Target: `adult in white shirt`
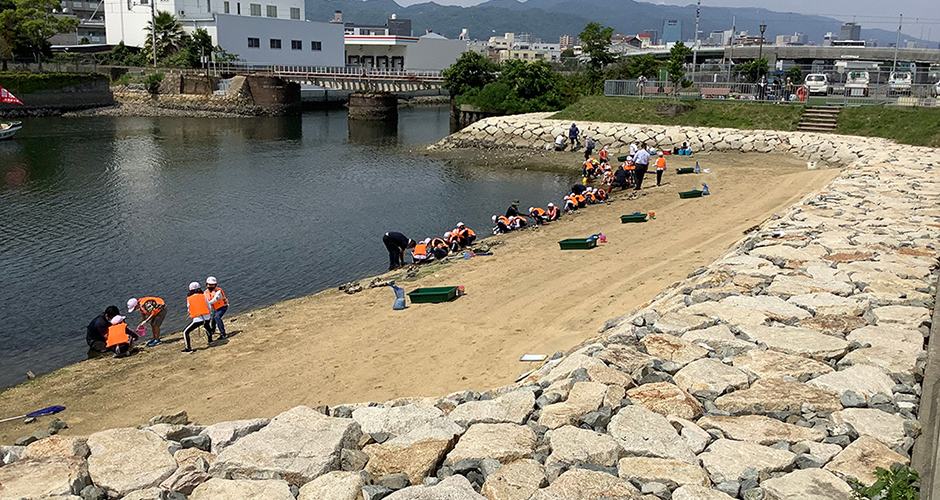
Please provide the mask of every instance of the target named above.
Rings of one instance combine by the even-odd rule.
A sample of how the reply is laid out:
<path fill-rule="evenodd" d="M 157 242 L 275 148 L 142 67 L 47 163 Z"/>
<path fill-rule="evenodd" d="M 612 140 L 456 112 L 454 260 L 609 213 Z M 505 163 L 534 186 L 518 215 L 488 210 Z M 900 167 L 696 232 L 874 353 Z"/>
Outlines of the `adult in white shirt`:
<path fill-rule="evenodd" d="M 644 177 L 648 169 L 650 158 L 645 141 L 641 145 L 634 157 L 636 181 L 634 191 L 640 191 Z"/>

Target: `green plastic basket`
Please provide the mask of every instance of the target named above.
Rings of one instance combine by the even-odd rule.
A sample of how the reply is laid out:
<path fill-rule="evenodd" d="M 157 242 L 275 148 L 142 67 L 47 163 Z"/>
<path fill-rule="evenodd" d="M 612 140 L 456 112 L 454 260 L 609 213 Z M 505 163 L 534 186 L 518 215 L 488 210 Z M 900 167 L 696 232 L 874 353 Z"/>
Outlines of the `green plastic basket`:
<path fill-rule="evenodd" d="M 694 172 L 694 168 L 690 167 L 688 168 L 678 168 L 677 170 L 677 174 L 693 174 Z"/>
<path fill-rule="evenodd" d="M 597 245 L 597 240 L 594 238 L 572 238 L 559 241 L 560 249 L 563 250 L 585 250 L 593 248 Z"/>
<path fill-rule="evenodd" d="M 433 287 L 419 288 L 407 294 L 413 304 L 424 303 L 440 303 L 452 300 L 457 296 L 458 286 L 452 286 L 450 287 Z"/>
<path fill-rule="evenodd" d="M 622 155 L 624 156 L 618 156 L 617 159 L 620 162 L 624 162 L 626 161 L 628 157 L 627 155 Z"/>
<path fill-rule="evenodd" d="M 703 196 L 703 191 L 697 190 L 691 190 L 693 191 L 679 192 L 679 196 L 681 199 L 694 198 L 699 198 Z"/>
<path fill-rule="evenodd" d="M 647 221 L 647 213 L 642 213 L 640 214 L 634 214 L 622 215 L 620 218 L 622 223 L 638 223 Z"/>

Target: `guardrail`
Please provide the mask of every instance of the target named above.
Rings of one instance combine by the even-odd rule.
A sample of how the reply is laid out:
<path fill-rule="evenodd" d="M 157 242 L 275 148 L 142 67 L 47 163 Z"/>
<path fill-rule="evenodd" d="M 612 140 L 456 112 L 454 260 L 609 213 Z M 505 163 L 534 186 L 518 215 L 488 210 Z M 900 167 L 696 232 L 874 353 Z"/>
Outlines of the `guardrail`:
<path fill-rule="evenodd" d="M 681 100 L 745 100 L 781 103 L 802 103 L 798 97 L 800 86 L 795 86 L 789 91 L 782 85 L 764 85 L 749 83 L 733 83 L 721 82 L 709 83 L 701 82 L 687 89 L 676 89 L 672 82 L 654 81 L 639 82 L 636 80 L 606 80 L 603 95 L 613 97 L 658 98 L 677 98 Z M 827 95 L 823 96 L 826 105 L 855 106 L 885 104 L 903 106 L 934 107 L 940 106 L 937 87 L 933 85 L 913 85 L 901 87 L 884 84 L 868 85 L 862 88 L 847 88 L 842 84 L 829 87 Z M 819 100 L 814 96 L 807 96 L 812 100 Z"/>

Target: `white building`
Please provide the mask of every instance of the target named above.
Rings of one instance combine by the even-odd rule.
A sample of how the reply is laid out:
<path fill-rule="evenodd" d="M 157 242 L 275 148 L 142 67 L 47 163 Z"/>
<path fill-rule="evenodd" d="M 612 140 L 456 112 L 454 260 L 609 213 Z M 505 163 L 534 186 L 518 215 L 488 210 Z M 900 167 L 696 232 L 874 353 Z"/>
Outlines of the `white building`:
<path fill-rule="evenodd" d="M 453 40 L 432 32 L 419 37 L 417 43 L 407 47 L 405 62 L 405 70 L 435 70 L 439 71 L 448 68 L 465 52 L 469 50 L 467 40 Z"/>
<path fill-rule="evenodd" d="M 192 33 L 197 28 L 207 29 L 214 44 L 220 46 L 228 52 L 239 56 L 241 62 L 249 64 L 279 64 L 333 66 L 343 66 L 343 26 L 338 24 L 305 21 L 304 0 L 104 0 L 106 37 L 108 45 L 115 45 L 121 42 L 129 46 L 144 47 L 148 36 L 146 29 L 151 21 L 151 1 L 155 2 L 155 10 L 172 13 L 180 22 L 187 33 Z"/>

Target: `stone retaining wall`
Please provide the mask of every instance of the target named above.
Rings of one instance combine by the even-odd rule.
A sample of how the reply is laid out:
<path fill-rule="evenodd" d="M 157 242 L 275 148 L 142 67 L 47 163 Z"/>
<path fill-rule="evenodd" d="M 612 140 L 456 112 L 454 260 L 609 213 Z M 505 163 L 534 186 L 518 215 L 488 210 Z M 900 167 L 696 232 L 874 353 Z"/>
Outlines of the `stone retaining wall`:
<path fill-rule="evenodd" d="M 317 408 L 297 407 L 273 418 L 204 425 L 190 424 L 185 415 L 159 418 L 139 428 L 110 430 L 83 437 L 46 437 L 23 447 L 1 447 L 0 499 L 54 495 L 58 498 L 209 499 L 568 500 L 594 498 L 665 500 L 852 499 L 849 480 L 872 484 L 874 468 L 907 462 L 922 426 L 917 422 L 936 285 L 940 221 L 940 152 L 877 140 L 789 133 L 732 131 L 728 130 L 608 125 L 596 129 L 622 144 L 643 133 L 659 147 L 674 144 L 680 132 L 706 149 L 773 150 L 845 165 L 842 175 L 824 188 L 776 214 L 713 264 L 700 269 L 629 314 L 608 321 L 600 333 L 565 356 L 559 354 L 520 381 L 483 393 L 464 391 L 437 398 L 414 398 Z M 525 148 L 539 145 L 531 127 L 549 127 L 530 115 L 521 136 L 487 129 L 506 118 L 491 119 L 444 141 L 441 146 L 511 142 Z"/>

